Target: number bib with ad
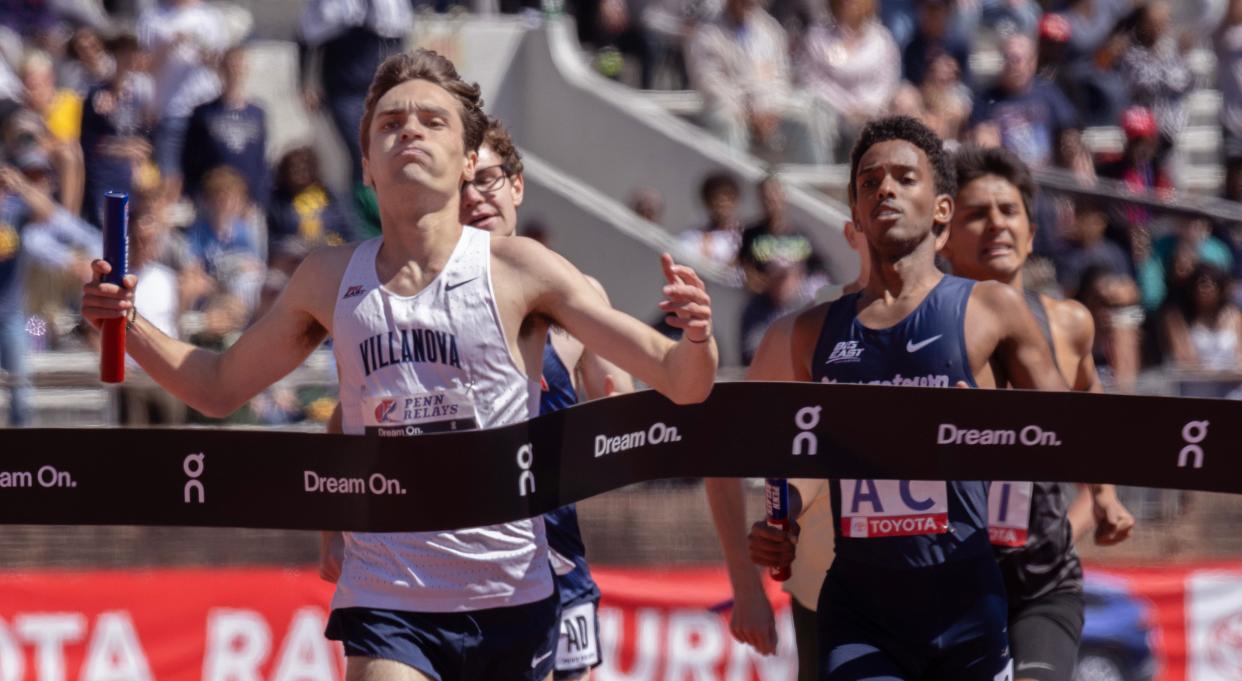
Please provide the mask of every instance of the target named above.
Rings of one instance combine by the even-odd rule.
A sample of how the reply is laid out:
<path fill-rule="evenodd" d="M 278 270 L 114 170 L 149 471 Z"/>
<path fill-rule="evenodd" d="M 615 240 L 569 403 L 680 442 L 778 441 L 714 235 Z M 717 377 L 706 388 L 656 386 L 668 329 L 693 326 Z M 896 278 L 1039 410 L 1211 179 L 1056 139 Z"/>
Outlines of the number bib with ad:
<path fill-rule="evenodd" d="M 566 608 L 562 613 L 560 632 L 556 652 L 555 668 L 560 671 L 574 671 L 599 664 L 599 652 L 595 624 L 595 603 L 587 602 Z"/>
<path fill-rule="evenodd" d="M 478 422 L 472 400 L 465 392 L 458 390 L 440 390 L 411 396 L 393 396 L 362 399 L 362 416 L 366 434 L 382 437 L 400 437 L 436 433 L 478 429 Z"/>
<path fill-rule="evenodd" d="M 1033 482 L 991 481 L 988 497 L 989 538 L 993 545 L 1007 547 L 1024 547 L 1027 542 L 1033 490 Z"/>
<path fill-rule="evenodd" d="M 943 481 L 927 481 L 851 479 L 841 479 L 840 483 L 841 495 L 841 529 L 843 536 L 857 538 L 890 537 L 941 534 L 949 531 L 947 484 Z"/>

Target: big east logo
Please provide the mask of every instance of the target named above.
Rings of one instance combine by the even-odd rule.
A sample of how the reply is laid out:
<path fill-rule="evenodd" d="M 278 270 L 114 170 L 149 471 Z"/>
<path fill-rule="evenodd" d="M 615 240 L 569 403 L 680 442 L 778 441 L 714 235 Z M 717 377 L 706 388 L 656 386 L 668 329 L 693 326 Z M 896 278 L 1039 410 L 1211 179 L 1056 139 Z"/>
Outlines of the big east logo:
<path fill-rule="evenodd" d="M 397 401 L 390 399 L 384 399 L 376 406 L 374 414 L 377 423 L 383 423 L 392 421 L 391 417 L 397 407 Z"/>

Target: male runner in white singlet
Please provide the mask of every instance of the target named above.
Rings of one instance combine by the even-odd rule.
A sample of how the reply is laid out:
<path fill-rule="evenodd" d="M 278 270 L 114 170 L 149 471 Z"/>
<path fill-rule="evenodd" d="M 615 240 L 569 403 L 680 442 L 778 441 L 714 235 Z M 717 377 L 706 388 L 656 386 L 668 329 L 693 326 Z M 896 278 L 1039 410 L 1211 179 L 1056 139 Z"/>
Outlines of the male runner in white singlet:
<path fill-rule="evenodd" d="M 555 681 L 578 681 L 589 678 L 591 669 L 602 662 L 598 637 L 599 590 L 590 573 L 574 503 L 544 515 L 546 534 L 560 602 L 559 638 L 554 657 Z M 479 148 L 474 180 L 463 184 L 461 192 L 461 222 L 500 236 L 515 236 L 517 229 L 517 209 L 524 199 L 524 170 L 521 156 L 504 126 L 497 119 L 490 119 Z M 630 377 L 608 361 L 585 349 L 581 342 L 558 327 L 552 327 L 544 353 L 541 379 L 540 414 L 570 407 L 580 399 L 596 399 L 619 393 L 630 393 L 634 388 Z M 320 576 L 333 584 L 339 578 L 344 549 L 341 532 L 322 532 Z M 329 421 L 327 432 L 342 433 L 341 408 L 339 402 Z M 603 287 L 588 275 L 587 280 L 603 294 Z"/>
<path fill-rule="evenodd" d="M 532 418 L 539 405 L 539 368 L 549 323 L 560 325 L 586 345 L 678 403 L 701 402 L 710 392 L 717 362 L 708 295 L 695 272 L 662 256 L 666 299 L 660 303 L 671 325 L 685 330 L 681 342 L 672 342 L 634 318 L 612 309 L 571 264 L 528 238 L 497 238 L 459 222 L 460 185 L 473 179 L 478 148 L 486 123 L 477 86 L 461 80 L 451 62 L 432 52 L 420 50 L 388 58 L 378 69 L 368 95 L 361 128 L 365 179 L 377 192 L 383 236 L 355 245 L 319 250 L 306 259 L 270 311 L 221 354 L 170 339 L 131 311 L 136 278 L 128 276 L 123 287 L 100 283 L 109 265 L 95 261 L 96 280 L 84 288 L 83 314 L 93 325 L 110 318 L 130 317 L 129 352 L 154 379 L 176 396 L 205 414 L 223 416 L 298 366 L 330 333 L 334 339 L 345 433 L 411 427 L 423 432 L 500 426 Z M 429 533 L 345 533 L 345 556 L 328 627 L 330 637 L 344 641 L 349 680 L 545 679 L 551 676 L 557 607 L 541 517 L 481 528 Z"/>

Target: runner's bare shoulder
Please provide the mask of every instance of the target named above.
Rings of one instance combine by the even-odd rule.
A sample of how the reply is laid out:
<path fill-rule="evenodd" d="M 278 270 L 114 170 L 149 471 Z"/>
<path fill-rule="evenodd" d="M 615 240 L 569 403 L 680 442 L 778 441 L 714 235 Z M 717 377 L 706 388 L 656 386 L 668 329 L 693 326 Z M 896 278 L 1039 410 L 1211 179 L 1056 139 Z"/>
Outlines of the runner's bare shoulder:
<path fill-rule="evenodd" d="M 1083 304 L 1075 300 L 1056 299 L 1045 296 L 1041 296 L 1042 301 L 1049 312 L 1050 320 L 1054 328 L 1066 334 L 1072 345 L 1081 355 L 1090 352 L 1094 341 L 1094 321 L 1090 312 Z"/>
<path fill-rule="evenodd" d="M 813 305 L 801 311 L 794 314 L 790 339 L 791 355 L 795 360 L 794 368 L 796 372 L 797 380 L 812 380 L 811 365 L 815 348 L 818 342 L 828 310 L 835 301 L 828 301 Z"/>
<path fill-rule="evenodd" d="M 495 275 L 510 286 L 516 285 L 532 294 L 542 293 L 563 286 L 573 286 L 582 276 L 568 260 L 534 240 L 526 237 L 518 236 L 501 237 L 492 236 L 491 247 Z"/>
<path fill-rule="evenodd" d="M 283 296 L 291 296 L 294 301 L 315 312 L 317 317 L 331 319 L 331 310 L 335 303 L 341 281 L 358 243 L 333 246 L 326 246 L 315 249 L 302 260 L 285 289 Z"/>

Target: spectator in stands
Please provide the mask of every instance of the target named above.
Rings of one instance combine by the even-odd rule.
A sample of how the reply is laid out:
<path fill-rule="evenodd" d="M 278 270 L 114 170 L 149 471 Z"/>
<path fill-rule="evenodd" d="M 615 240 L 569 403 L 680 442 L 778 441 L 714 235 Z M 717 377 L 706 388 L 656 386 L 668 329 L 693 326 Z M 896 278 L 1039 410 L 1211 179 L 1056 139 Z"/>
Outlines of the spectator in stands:
<path fill-rule="evenodd" d="M 1152 243 L 1150 256 L 1138 269 L 1138 280 L 1141 288 L 1143 305 L 1149 312 L 1159 309 L 1166 299 L 1169 290 L 1168 281 L 1180 282 L 1197 263 L 1207 263 L 1225 271 L 1231 271 L 1233 264 L 1232 255 L 1227 245 L 1211 235 L 1209 222 L 1202 218 L 1181 218 L 1174 233 L 1163 236 Z"/>
<path fill-rule="evenodd" d="M 1121 156 L 1114 160 L 1101 163 L 1098 171 L 1101 176 L 1122 182 L 1127 189 L 1138 194 L 1157 192 L 1162 196 L 1171 196 L 1173 186 L 1163 167 L 1158 162 L 1159 133 L 1156 121 L 1151 112 L 1141 107 L 1131 107 L 1122 116 L 1121 125 L 1126 137 L 1126 143 Z M 1117 211 L 1131 230 L 1149 231 L 1152 219 L 1151 210 L 1136 204 L 1123 203 L 1117 207 Z"/>
<path fill-rule="evenodd" d="M 303 99 L 309 111 L 316 111 L 324 103 L 350 155 L 351 175 L 356 191 L 362 191 L 361 149 L 358 133 L 367 91 L 376 68 L 385 58 L 402 50 L 405 39 L 412 27 L 413 17 L 408 0 L 311 0 L 305 7 L 301 19 L 300 58 Z M 316 60 L 319 64 L 317 83 L 314 77 Z"/>
<path fill-rule="evenodd" d="M 1072 61 L 1088 61 L 1094 59 L 1098 52 L 1113 37 L 1115 27 L 1132 10 L 1132 0 L 1069 0 L 1062 14 L 1069 24 L 1068 58 Z"/>
<path fill-rule="evenodd" d="M 960 80 L 968 85 L 972 82 L 969 61 L 971 46 L 964 36 L 952 30 L 956 0 L 918 0 L 916 4 L 917 18 L 916 30 L 913 38 L 903 51 L 902 64 L 902 76 L 915 86 L 923 85 L 926 74 L 940 58 L 947 56 L 955 62 Z"/>
<path fill-rule="evenodd" d="M 646 0 L 639 15 L 656 63 L 653 67 L 654 86 L 661 89 L 687 89 L 691 87 L 685 63 L 684 48 L 698 23 L 717 16 L 720 10 L 720 0 Z"/>
<path fill-rule="evenodd" d="M 656 225 L 663 225 L 664 199 L 658 190 L 652 187 L 641 187 L 631 194 L 630 203 L 631 209 L 640 217 Z"/>
<path fill-rule="evenodd" d="M 265 111 L 245 98 L 246 54 L 242 47 L 233 47 L 226 51 L 221 60 L 220 76 L 223 83 L 223 92 L 219 97 L 194 109 L 188 125 L 181 163 L 186 194 L 196 198 L 201 191 L 203 178 L 210 169 L 226 165 L 237 171 L 246 181 L 252 199 L 261 206 L 266 206 L 270 195 L 269 171 L 266 162 L 267 129 Z"/>
<path fill-rule="evenodd" d="M 75 298 L 75 292 L 85 280 L 80 277 L 87 274 L 81 267 L 81 256 L 72 260 L 73 267 L 66 268 L 59 263 L 49 266 L 39 261 L 33 262 L 26 276 L 26 313 L 51 322 L 44 345 L 54 347 L 59 343 L 61 331 L 68 331 L 55 323 L 69 314 Z M 50 158 L 38 145 L 32 145 L 21 150 L 10 159 L 12 166 L 20 172 L 22 178 L 29 186 L 26 192 L 54 198 L 56 174 Z M 58 237 L 64 241 L 63 246 L 71 252 L 99 252 L 99 234 L 57 203 L 51 220 L 59 225 Z"/>
<path fill-rule="evenodd" d="M 1033 41 L 1025 35 L 1015 35 L 1006 39 L 1002 46 L 1004 65 L 996 85 L 978 97 L 972 116 L 976 141 L 982 146 L 1002 146 L 1017 154 L 1032 170 L 1058 165 L 1070 169 L 1082 178 L 1094 178 L 1093 162 L 1082 144 L 1078 119 L 1072 106 L 1060 90 L 1045 79 L 1036 77 L 1037 60 Z"/>
<path fill-rule="evenodd" d="M 96 30 L 87 26 L 82 26 L 75 29 L 68 43 L 66 57 L 59 65 L 57 69 L 56 79 L 60 86 L 75 91 L 80 97 L 84 97 L 92 88 L 106 81 L 112 77 L 115 64 L 113 60 Z"/>
<path fill-rule="evenodd" d="M 154 155 L 161 174 L 167 199 L 178 198 L 181 190 L 181 155 L 191 115 L 194 108 L 215 98 L 220 93 L 220 84 L 214 67 L 219 56 L 228 46 L 229 38 L 223 17 L 214 6 L 199 0 L 162 0 L 158 4 L 143 12 L 137 21 L 137 35 L 141 46 L 152 55 L 152 72 L 154 80 L 154 110 L 157 121 L 154 131 Z"/>
<path fill-rule="evenodd" d="M 256 237 L 253 215 L 244 178 L 230 167 L 222 166 L 212 170 L 204 177 L 198 219 L 186 233 L 190 250 L 206 274 L 214 280 L 216 294 L 228 304 L 232 321 L 238 329 L 257 304 L 264 273 L 263 252 Z"/>
<path fill-rule="evenodd" d="M 1084 57 L 1077 57 L 1073 45 L 1073 24 L 1071 23 L 1065 63 L 1059 68 L 1057 82 L 1073 102 L 1085 126 L 1114 126 L 1129 105 L 1129 86 L 1118 69 L 1121 58 L 1130 48 L 1132 31 L 1124 25 L 1117 27 L 1093 53 Z"/>
<path fill-rule="evenodd" d="M 82 112 L 82 97 L 71 89 L 57 87 L 54 63 L 46 53 L 39 51 L 31 51 L 25 56 L 19 73 L 26 91 L 25 104 L 42 117 L 48 130 L 55 139 L 64 143 L 76 143 L 79 137 Z"/>
<path fill-rule="evenodd" d="M 1224 19 L 1214 38 L 1217 61 L 1216 72 L 1218 89 L 1222 97 L 1220 119 L 1222 130 L 1224 159 L 1227 166 L 1242 164 L 1242 0 L 1230 0 Z"/>
<path fill-rule="evenodd" d="M 751 363 L 767 328 L 778 318 L 794 310 L 806 302 L 805 268 L 803 264 L 788 262 L 778 257 L 770 260 L 765 264 L 761 291 L 751 294 L 742 312 L 740 334 L 741 362 L 745 367 Z"/>
<path fill-rule="evenodd" d="M 309 247 L 325 245 L 338 245 L 355 239 L 355 232 L 347 216 L 347 212 L 331 193 L 321 179 L 319 157 L 311 146 L 303 146 L 289 151 L 281 158 L 276 170 L 276 187 L 267 212 L 269 247 L 269 257 L 274 259 L 282 242 L 293 239 Z"/>
<path fill-rule="evenodd" d="M 1037 75 L 1051 82 L 1058 82 L 1061 70 L 1067 61 L 1068 49 L 1071 28 L 1068 22 L 1061 14 L 1046 14 L 1039 20 L 1037 34 Z"/>
<path fill-rule="evenodd" d="M 1171 33 L 1170 5 L 1162 0 L 1153 0 L 1138 7 L 1132 43 L 1120 62 L 1120 72 L 1129 86 L 1131 101 L 1152 111 L 1155 117 L 1160 134 L 1162 159 L 1174 147 L 1177 136 L 1186 126 L 1189 117 L 1182 102 L 1194 85 L 1193 76 L 1185 55 L 1193 45 L 1190 35 L 1184 36 L 1180 42 Z"/>
<path fill-rule="evenodd" d="M 1134 269 L 1129 256 L 1123 248 L 1105 236 L 1109 223 L 1107 211 L 1100 201 L 1094 197 L 1084 195 L 1067 202 L 1070 207 L 1069 225 L 1064 236 L 1071 247 L 1054 258 L 1058 283 L 1066 295 L 1078 298 L 1086 273 L 1092 270 L 1129 277 Z"/>
<path fill-rule="evenodd" d="M 639 19 L 643 3 L 636 0 L 571 0 L 566 4 L 575 17 L 579 40 L 585 48 L 595 53 L 596 70 L 606 77 L 617 79 L 623 75 L 623 57 L 637 63 L 638 78 L 629 82 L 643 89 L 652 89 L 654 83 L 655 45 L 647 34 L 647 28 Z"/>
<path fill-rule="evenodd" d="M 151 163 L 150 126 L 149 114 L 154 94 L 150 77 L 136 69 L 142 54 L 136 37 L 122 34 L 107 44 L 116 68 L 111 77 L 88 91 L 84 104 L 82 124 L 81 144 L 85 165 L 84 218 L 97 227 L 102 227 L 103 195 L 109 190 L 133 192 L 135 173 Z"/>
<path fill-rule="evenodd" d="M 828 0 L 833 20 L 829 23 L 820 23 L 808 29 L 795 59 L 795 80 L 812 94 L 819 106 L 831 107 L 838 115 L 836 152 L 835 157 L 844 157 L 865 122 L 886 112 L 901 81 L 901 55 L 890 33 L 876 18 L 875 0 Z"/>
<path fill-rule="evenodd" d="M 102 247 L 98 234 L 78 221 L 62 208 L 57 206 L 50 195 L 28 179 L 19 169 L 9 165 L 0 167 L 0 367 L 7 375 L 10 385 L 8 424 L 12 426 L 27 425 L 32 414 L 26 357 L 28 341 L 25 279 L 31 266 L 38 265 L 84 282 L 90 279 L 89 261 L 101 253 Z M 47 333 L 46 329 L 31 328 L 34 333 Z M 23 164 L 34 163 L 28 157 Z"/>
<path fill-rule="evenodd" d="M 1141 326 L 1145 316 L 1139 303 L 1140 293 L 1134 280 L 1127 275 L 1108 272 L 1106 268 L 1091 268 L 1084 274 L 1077 298 L 1091 312 L 1096 330 L 1094 358 L 1104 384 L 1119 392 L 1133 392 L 1141 364 Z"/>
<path fill-rule="evenodd" d="M 135 293 L 134 304 L 139 313 L 161 331 L 173 338 L 178 338 L 181 307 L 178 273 L 157 259 L 169 230 L 163 216 L 163 207 L 156 191 L 134 195 L 129 202 L 129 270 L 138 276 L 139 283 Z M 120 387 L 118 395 L 119 421 L 126 426 L 176 425 L 185 423 L 186 405 L 158 386 L 145 386 L 127 383 Z M 137 365 L 127 358 L 129 366 Z"/>
<path fill-rule="evenodd" d="M 816 110 L 797 100 L 792 91 L 788 44 L 784 29 L 754 0 L 727 0 L 722 13 L 717 19 L 699 24 L 692 30 L 685 52 L 686 65 L 692 85 L 704 98 L 702 117 L 706 127 L 733 147 L 744 151 L 756 146 L 764 155 L 804 154 L 807 161 L 823 161 L 824 124 L 816 122 Z"/>
<path fill-rule="evenodd" d="M 738 259 L 746 284 L 752 293 L 742 313 L 740 345 L 742 365 L 749 365 L 765 332 L 774 320 L 811 300 L 818 289 L 828 282 L 820 271 L 822 266 L 805 232 L 790 222 L 783 185 L 775 175 L 769 175 L 760 182 L 758 188 L 763 216 L 744 231 Z"/>
<path fill-rule="evenodd" d="M 768 175 L 757 186 L 763 213 L 762 217 L 743 230 L 738 257 L 738 264 L 741 268 L 748 288 L 755 293 L 768 292 L 773 301 L 784 300 L 783 288 L 769 286 L 770 266 L 777 262 L 781 276 L 797 273 L 785 271 L 795 266 L 804 271 L 814 271 L 821 268 L 812 244 L 802 229 L 790 222 L 784 189 L 780 179 L 774 175 Z M 782 295 L 775 295 L 779 290 Z"/>
<path fill-rule="evenodd" d="M 1159 313 L 1159 334 L 1167 363 L 1178 368 L 1236 372 L 1242 369 L 1242 312 L 1231 300 L 1230 291 L 1232 283 L 1227 272 L 1212 265 L 1201 263 L 1194 268 L 1190 277 L 1177 288 L 1172 290 L 1168 300 Z"/>
<path fill-rule="evenodd" d="M 700 197 L 708 215 L 708 222 L 703 228 L 685 230 L 679 236 L 679 241 L 685 251 L 722 266 L 732 266 L 736 261 L 740 244 L 740 225 L 736 213 L 740 190 L 738 183 L 729 173 L 717 172 L 708 175 L 701 184 Z"/>
<path fill-rule="evenodd" d="M 18 108 L 5 120 L 3 132 L 3 152 L 8 159 L 15 159 L 37 149 L 52 165 L 54 171 L 50 176 L 52 193 L 59 204 L 75 213 L 80 210 L 83 190 L 84 170 L 80 147 L 77 142 L 63 142 L 50 133 L 42 116 L 30 109 Z"/>
<path fill-rule="evenodd" d="M 971 92 L 961 80 L 956 59 L 946 53 L 941 53 L 931 62 L 927 69 L 921 86 L 917 87 L 909 83 L 902 83 L 893 99 L 892 110 L 894 114 L 909 115 L 922 121 L 936 132 L 939 137 L 951 146 L 957 145 L 964 125 L 969 120 L 972 104 Z"/>

